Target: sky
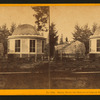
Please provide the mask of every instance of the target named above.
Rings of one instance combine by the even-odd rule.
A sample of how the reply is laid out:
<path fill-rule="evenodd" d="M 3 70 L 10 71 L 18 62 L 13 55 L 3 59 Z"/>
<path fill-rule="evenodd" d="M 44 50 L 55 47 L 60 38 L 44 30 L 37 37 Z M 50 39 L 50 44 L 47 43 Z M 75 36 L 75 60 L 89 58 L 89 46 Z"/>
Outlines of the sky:
<path fill-rule="evenodd" d="M 56 29 L 58 32 L 59 37 L 60 39 L 62 33 L 64 41 L 67 36 L 69 41 L 71 41 L 73 38 L 72 34 L 74 31 L 74 26 L 77 24 L 81 26 L 85 26 L 83 25 L 88 24 L 90 28 L 92 27 L 93 23 L 98 23 L 96 24 L 100 25 L 100 6 L 50 6 L 50 22 L 52 22 L 56 24 Z M 0 7 L 0 26 L 4 24 L 7 24 L 7 26 L 9 29 L 12 23 L 16 23 L 17 25 L 22 24 L 30 24 L 34 26 L 35 24 L 35 18 L 33 16 L 34 12 L 31 7 L 32 6 L 14 6 L 10 7 L 4 6 L 6 7 Z M 49 36 L 47 35 L 49 34 L 45 34 L 45 37 Z"/>

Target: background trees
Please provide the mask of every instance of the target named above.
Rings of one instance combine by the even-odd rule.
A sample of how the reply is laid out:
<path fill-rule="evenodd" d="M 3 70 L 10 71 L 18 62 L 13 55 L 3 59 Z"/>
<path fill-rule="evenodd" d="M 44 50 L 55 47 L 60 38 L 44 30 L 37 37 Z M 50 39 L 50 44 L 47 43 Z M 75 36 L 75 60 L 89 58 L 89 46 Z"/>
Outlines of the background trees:
<path fill-rule="evenodd" d="M 40 33 L 43 32 L 47 32 L 48 31 L 49 33 L 49 25 L 48 20 L 49 22 L 49 7 L 47 6 L 36 6 L 31 8 L 35 11 L 35 14 L 33 14 L 33 18 L 34 16 L 36 20 L 35 23 L 37 27 L 37 29 Z M 45 49 L 45 55 L 48 56 L 49 54 L 49 44 L 46 44 Z M 48 25 L 46 24 L 48 23 Z"/>
<path fill-rule="evenodd" d="M 68 41 L 68 37 L 67 36 L 65 40 L 66 40 L 67 43 Z"/>
<path fill-rule="evenodd" d="M 50 9 L 49 11 L 50 8 L 47 6 L 40 6 L 36 7 L 32 7 L 32 8 L 35 12 L 35 14 L 33 15 L 36 19 L 35 23 L 36 23 L 38 31 L 43 31 L 45 32 L 49 31 L 50 37 L 49 35 L 50 41 L 49 39 L 50 47 L 50 56 L 53 56 L 54 46 L 56 43 L 54 43 L 58 40 L 58 36 L 56 36 L 57 33 L 53 27 L 55 27 L 55 26 L 52 22 L 51 26 L 48 25 L 47 24 L 47 23 L 50 24 L 49 21 L 50 23 L 50 11 L 49 13 Z M 84 43 L 86 50 L 86 55 L 89 51 L 89 37 L 94 34 L 95 30 L 96 32 L 97 25 L 98 24 L 94 23 L 91 30 L 88 26 L 88 24 L 87 24 L 82 27 L 78 25 L 75 25 L 75 31 L 71 34 L 73 34 L 73 39 L 76 40 L 77 40 Z M 63 37 L 61 36 L 60 40 L 60 44 L 64 43 L 63 42 Z M 68 38 L 66 38 L 66 43 L 68 40 Z M 49 28 L 47 27 L 49 26 Z"/>
<path fill-rule="evenodd" d="M 1 26 L 0 29 L 0 41 L 3 45 L 4 49 L 4 57 L 6 53 L 7 55 L 7 38 L 10 34 L 10 33 L 6 25 L 7 24 L 5 24 Z"/>
<path fill-rule="evenodd" d="M 86 50 L 86 55 L 89 51 L 89 37 L 94 34 L 95 30 L 96 32 L 97 24 L 93 24 L 92 29 L 89 28 L 87 23 L 86 25 L 82 27 L 78 25 L 75 25 L 75 31 L 71 34 L 73 34 L 73 39 L 75 40 L 79 40 L 79 41 L 84 43 Z"/>
<path fill-rule="evenodd" d="M 60 44 L 63 44 L 63 35 L 61 33 Z"/>
<path fill-rule="evenodd" d="M 34 16 L 36 20 L 35 22 L 37 26 L 38 31 L 41 32 L 42 31 L 43 32 L 47 32 L 48 30 L 49 34 L 49 38 L 48 36 L 49 40 L 49 44 L 46 45 L 46 51 L 51 54 L 47 54 L 51 57 L 53 57 L 54 53 L 54 47 L 57 43 L 58 38 L 57 33 L 55 26 L 54 22 L 53 24 L 52 22 L 50 26 L 50 14 L 49 16 L 50 12 L 49 14 L 50 9 L 49 11 L 50 8 L 47 6 L 39 6 L 37 7 L 32 7 L 32 8 L 35 12 L 36 13 L 32 16 Z"/>
<path fill-rule="evenodd" d="M 47 6 L 35 6 L 37 7 L 32 7 L 32 8 L 36 13 L 32 15 L 36 18 L 35 24 L 36 23 L 38 31 L 48 31 L 48 29 L 46 25 L 48 21 L 49 15 L 49 7 Z"/>
<path fill-rule="evenodd" d="M 57 43 L 58 39 L 57 32 L 55 26 L 55 24 L 53 23 L 51 23 L 50 28 L 50 34 L 49 32 L 50 36 L 49 38 L 50 48 L 50 57 L 53 57 L 54 55 L 54 47 Z"/>
<path fill-rule="evenodd" d="M 97 27 L 97 23 L 94 23 L 92 26 L 91 32 L 92 30 L 92 36 L 96 30 L 98 26 Z"/>
<path fill-rule="evenodd" d="M 10 33 L 12 34 L 16 28 L 16 24 L 14 23 L 12 23 L 10 29 Z"/>
<path fill-rule="evenodd" d="M 16 24 L 13 24 L 13 22 L 10 29 L 8 29 L 6 24 L 2 25 L 0 28 L 0 43 L 4 44 L 3 45 L 4 51 L 4 57 L 7 53 L 7 40 L 8 36 L 12 34 L 16 27 Z"/>

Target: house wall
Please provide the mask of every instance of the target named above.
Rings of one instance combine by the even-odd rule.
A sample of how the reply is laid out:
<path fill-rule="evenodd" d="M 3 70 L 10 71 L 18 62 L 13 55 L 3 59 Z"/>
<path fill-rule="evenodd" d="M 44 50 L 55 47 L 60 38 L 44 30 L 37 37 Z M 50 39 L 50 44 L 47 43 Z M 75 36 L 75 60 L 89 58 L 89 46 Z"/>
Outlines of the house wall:
<path fill-rule="evenodd" d="M 97 39 L 90 39 L 89 45 L 90 49 L 90 53 L 96 53 L 97 51 Z"/>
<path fill-rule="evenodd" d="M 8 46 L 9 44 L 8 49 L 8 53 L 9 55 L 12 54 L 14 55 L 14 57 L 31 57 L 35 55 L 35 54 L 39 55 L 43 54 L 42 51 L 42 39 L 36 39 L 32 38 L 34 39 L 28 39 L 30 38 L 24 39 L 19 38 L 17 39 L 9 39 L 8 42 Z M 15 52 L 15 40 L 20 40 L 20 52 Z M 35 40 L 35 52 L 30 52 L 30 40 Z M 17 55 L 18 55 L 19 56 L 17 56 Z"/>
<path fill-rule="evenodd" d="M 19 39 L 9 39 L 8 42 L 8 54 L 27 54 L 32 53 L 30 54 L 34 53 L 35 54 L 37 52 L 30 52 L 30 39 L 23 39 L 17 38 Z M 15 40 L 20 40 L 20 52 L 15 52 Z M 35 43 L 36 47 L 37 50 L 37 41 L 36 39 L 35 39 L 31 39 L 36 41 Z M 36 51 L 36 50 L 35 49 L 35 51 Z"/>
<path fill-rule="evenodd" d="M 100 51 L 97 51 L 97 40 L 100 40 L 100 38 L 98 37 L 90 39 L 89 46 L 90 52 L 89 53 L 89 57 L 91 60 L 95 60 L 99 58 L 100 60 Z"/>
<path fill-rule="evenodd" d="M 24 53 L 28 53 L 29 51 L 29 39 L 21 39 L 21 52 Z"/>
<path fill-rule="evenodd" d="M 10 39 L 8 42 L 8 53 L 14 53 L 15 51 L 15 39 Z"/>
<path fill-rule="evenodd" d="M 89 43 L 90 48 L 90 52 L 88 53 L 93 54 L 100 54 L 100 52 L 97 52 L 97 40 L 100 40 L 100 38 L 92 38 L 94 39 L 90 39 L 90 45 Z"/>
<path fill-rule="evenodd" d="M 45 43 L 46 41 L 42 39 L 40 40 L 41 39 L 37 39 L 37 54 L 43 54 L 42 49 L 42 41 L 44 41 L 44 49 L 45 47 Z"/>
<path fill-rule="evenodd" d="M 42 40 L 38 39 L 37 40 L 37 54 L 41 54 L 42 52 Z"/>

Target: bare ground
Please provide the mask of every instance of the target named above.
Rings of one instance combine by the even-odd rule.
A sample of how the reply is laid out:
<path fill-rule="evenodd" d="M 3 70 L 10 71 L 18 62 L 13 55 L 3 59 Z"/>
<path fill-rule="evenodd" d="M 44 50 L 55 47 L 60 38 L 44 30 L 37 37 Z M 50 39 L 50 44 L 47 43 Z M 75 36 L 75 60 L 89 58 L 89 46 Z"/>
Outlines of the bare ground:
<path fill-rule="evenodd" d="M 56 89 L 96 89 L 100 88 L 100 79 L 99 81 L 100 73 L 96 73 L 95 72 L 99 71 L 100 71 L 100 66 L 99 61 L 92 62 L 88 61 L 76 61 L 58 62 L 53 62 L 43 61 L 45 62 L 31 63 L 24 63 L 12 62 L 14 63 L 9 62 L 5 63 L 6 62 L 1 62 L 0 65 L 0 88 L 3 89 L 49 89 L 47 88 Z M 86 72 L 88 73 L 76 73 L 74 72 Z M 89 73 L 88 72 L 94 72 L 95 73 Z M 25 72 L 26 73 L 21 73 L 21 72 Z M 18 73 L 15 73 L 16 72 Z"/>

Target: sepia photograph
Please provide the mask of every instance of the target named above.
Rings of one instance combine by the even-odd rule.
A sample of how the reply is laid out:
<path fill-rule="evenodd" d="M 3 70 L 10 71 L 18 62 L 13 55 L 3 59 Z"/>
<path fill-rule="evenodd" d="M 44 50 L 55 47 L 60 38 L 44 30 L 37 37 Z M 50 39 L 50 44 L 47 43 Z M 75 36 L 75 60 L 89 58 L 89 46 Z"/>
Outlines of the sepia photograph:
<path fill-rule="evenodd" d="M 100 10 L 100 6 L 0 6 L 0 89 L 100 89 L 100 79 L 99 81 L 100 73 L 100 16 L 99 12 Z"/>

